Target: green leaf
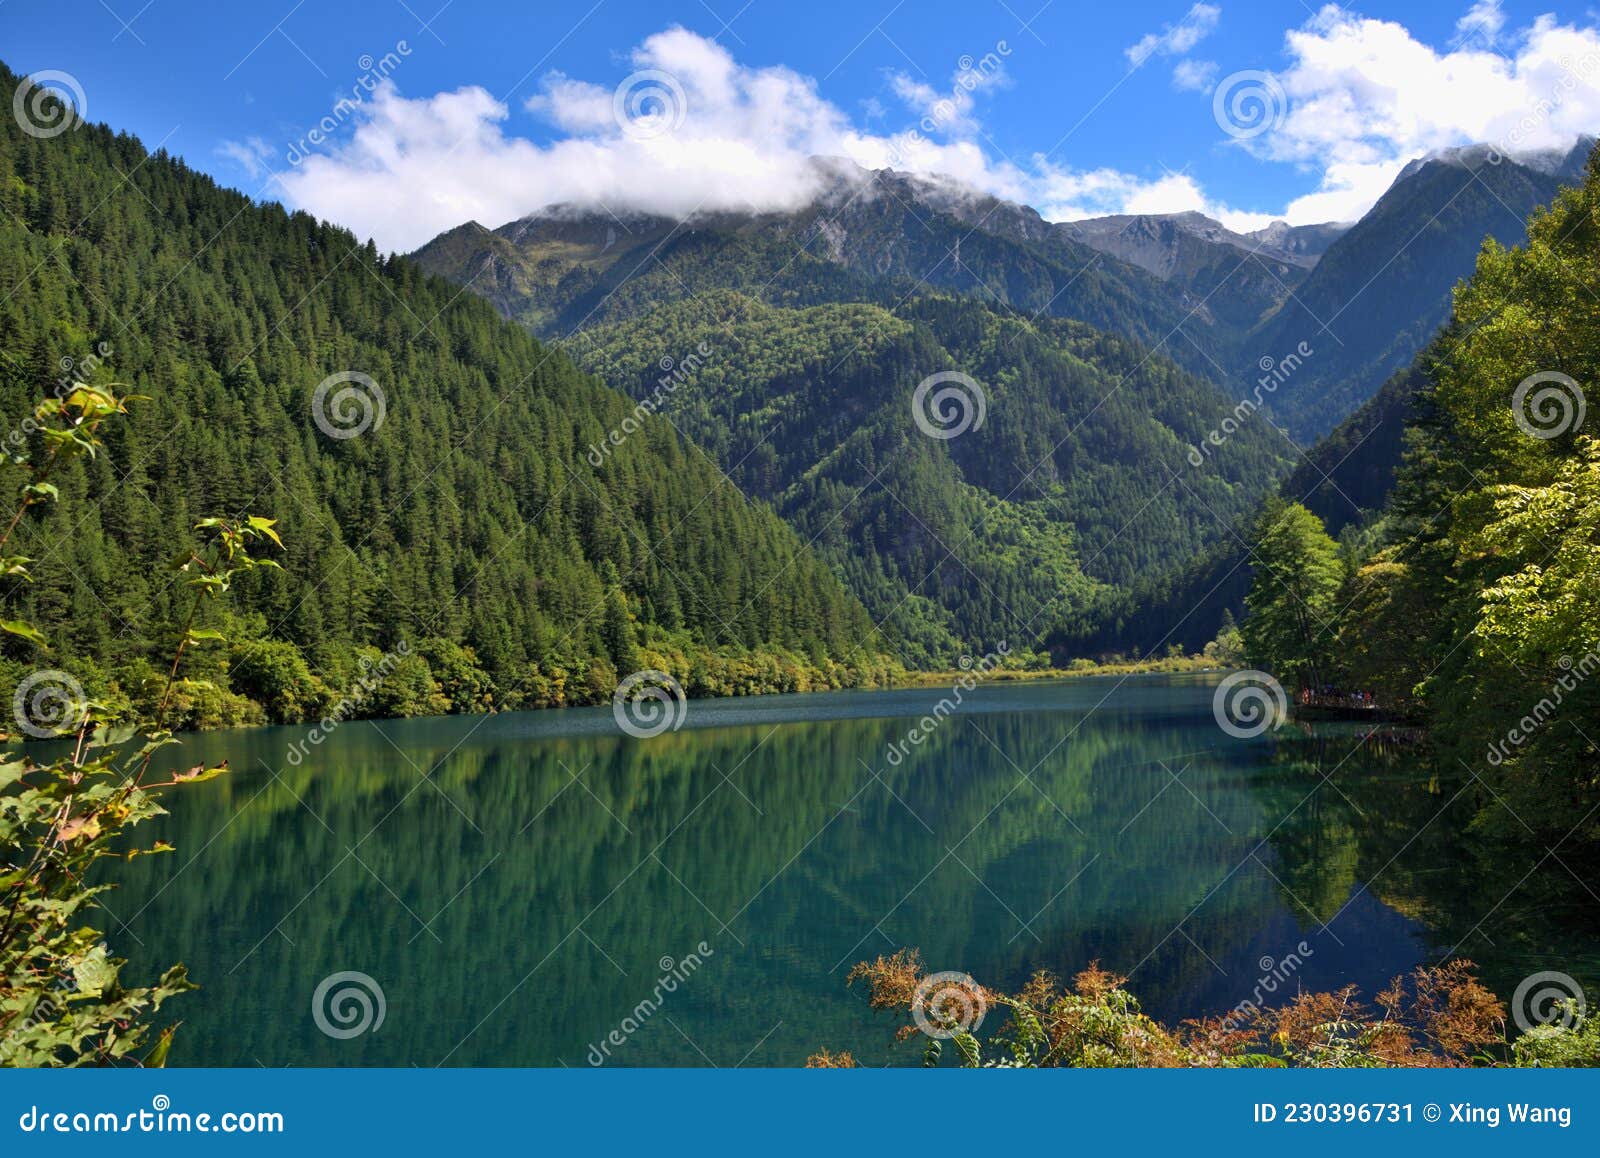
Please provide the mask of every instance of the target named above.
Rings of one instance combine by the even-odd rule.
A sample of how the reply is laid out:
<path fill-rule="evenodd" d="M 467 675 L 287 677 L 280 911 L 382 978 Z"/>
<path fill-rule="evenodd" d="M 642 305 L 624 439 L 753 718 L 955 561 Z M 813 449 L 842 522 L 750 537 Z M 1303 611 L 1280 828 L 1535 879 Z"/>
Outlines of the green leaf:
<path fill-rule="evenodd" d="M 79 993 L 87 997 L 98 997 L 107 989 L 114 986 L 118 975 L 118 964 L 110 959 L 104 944 L 98 944 L 73 966 L 74 983 Z"/>
<path fill-rule="evenodd" d="M 277 520 L 252 515 L 248 520 L 249 526 L 267 536 L 282 549 L 283 545 L 278 533 L 274 529 Z"/>
<path fill-rule="evenodd" d="M 968 1031 L 962 1030 L 955 1033 L 951 1039 L 962 1056 L 966 1067 L 975 1068 L 981 1064 L 980 1046 L 975 1037 Z"/>
<path fill-rule="evenodd" d="M 45 636 L 32 625 L 22 620 L 0 620 L 0 628 L 6 632 L 26 639 L 42 648 L 48 648 L 48 642 Z"/>

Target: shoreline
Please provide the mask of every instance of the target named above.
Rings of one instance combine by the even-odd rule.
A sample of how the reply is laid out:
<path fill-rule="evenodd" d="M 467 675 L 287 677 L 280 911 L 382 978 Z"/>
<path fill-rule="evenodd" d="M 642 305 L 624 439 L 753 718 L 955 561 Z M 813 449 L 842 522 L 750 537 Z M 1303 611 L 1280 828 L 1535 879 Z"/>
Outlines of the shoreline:
<path fill-rule="evenodd" d="M 904 677 L 871 687 L 845 687 L 788 691 L 779 689 L 686 697 L 684 703 L 725 701 L 791 695 L 824 696 L 841 692 L 879 692 L 930 689 L 957 685 L 966 678 L 982 683 L 1030 683 L 1119 676 L 1221 674 L 1237 669 L 1204 657 L 1190 656 L 1115 662 L 1062 668 L 1024 669 L 994 669 L 980 676 L 961 668 L 904 672 Z M 490 711 L 417 715 L 354 716 L 337 721 L 339 725 L 403 722 L 417 720 L 479 719 L 498 715 L 559 713 L 565 711 L 605 707 L 608 701 L 496 709 Z M 318 727 L 318 720 L 287 723 L 253 723 L 184 730 L 174 736 L 213 736 L 229 733 L 247 733 L 279 729 L 301 730 Z M 1376 726 L 1417 726 L 1414 720 L 1387 713 L 1374 713 L 1370 720 Z M 4 749 L 23 752 L 63 741 L 64 737 L 7 743 Z M 1330 715 L 1316 712 L 1304 713 L 1291 703 L 1290 718 L 1307 723 L 1329 720 Z"/>
<path fill-rule="evenodd" d="M 994 670 L 980 677 L 982 683 L 1020 683 L 1122 675 L 1222 673 L 1232 669 L 1198 657 L 1163 658 L 1070 668 Z M 862 692 L 912 690 L 942 687 L 976 677 L 971 670 L 954 669 L 906 671 L 903 678 L 873 686 L 827 688 L 793 691 L 778 689 L 686 697 L 685 702 L 714 702 L 788 695 L 826 695 L 842 692 Z M 529 713 L 551 713 L 605 707 L 609 701 L 495 709 L 487 711 L 412 715 L 355 716 L 337 720 L 336 727 L 359 723 L 385 723 L 418 720 L 478 719 L 502 715 Z M 173 734 L 177 737 L 248 733 L 278 729 L 304 730 L 319 727 L 320 720 L 298 722 L 227 724 L 216 727 L 187 729 Z M 46 746 L 68 742 L 67 736 L 46 739 L 16 740 L 0 745 L 0 749 L 17 752 L 36 751 Z M 119 724 L 113 731 L 131 736 L 135 729 Z"/>
<path fill-rule="evenodd" d="M 1044 680 L 1143 674 L 1189 674 L 1222 673 L 1235 669 L 1203 657 L 1187 656 L 1125 661 L 1061 668 L 1033 669 L 994 669 L 983 676 L 983 682 L 1020 682 Z M 972 675 L 971 671 L 952 669 L 906 672 L 906 680 L 886 686 L 890 688 L 917 688 L 953 682 Z"/>

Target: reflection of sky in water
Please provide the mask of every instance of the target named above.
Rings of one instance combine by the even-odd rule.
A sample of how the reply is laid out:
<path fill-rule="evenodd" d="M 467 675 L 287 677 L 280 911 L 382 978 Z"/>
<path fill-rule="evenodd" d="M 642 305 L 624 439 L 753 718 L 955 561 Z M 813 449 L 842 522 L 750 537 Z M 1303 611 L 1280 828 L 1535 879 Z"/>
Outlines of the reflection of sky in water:
<path fill-rule="evenodd" d="M 1245 999 L 1292 953 L 1303 956 L 1280 992 L 1356 983 L 1368 992 L 1461 939 L 1503 995 L 1528 971 L 1594 965 L 1597 921 L 1569 878 L 1540 869 L 1499 910 L 1494 907 L 1538 857 L 1482 856 L 1461 833 L 1466 815 L 1412 769 L 1414 755 L 1349 754 L 1348 738 L 1236 741 L 1214 725 L 1210 680 L 1148 678 L 983 685 L 894 767 L 884 755 L 949 689 L 693 702 L 683 731 L 642 742 L 620 738 L 608 709 L 344 725 L 296 768 L 283 757 L 302 729 L 283 728 L 190 737 L 181 758 L 229 757 L 235 773 L 175 796 L 160 831 L 180 852 L 132 862 L 109 906 L 130 928 L 112 936 L 138 972 L 181 958 L 204 988 L 172 1007 L 182 1020 L 178 1064 L 584 1064 L 590 1048 L 653 997 L 662 974 L 706 942 L 712 951 L 610 1055 L 615 1064 L 798 1064 L 817 1047 L 850 1048 L 866 1063 L 917 1061 L 917 1046 L 890 1047 L 894 1021 L 843 986 L 850 963 L 904 946 L 919 946 L 929 969 L 963 969 L 994 985 L 1016 985 L 1040 967 L 1068 976 L 1095 959 L 1125 973 L 1150 1012 L 1166 1020 L 1225 1010 Z M 383 988 L 388 1011 L 380 1031 L 341 1041 L 317 1031 L 310 1000 L 320 980 L 343 969 L 369 973 Z"/>

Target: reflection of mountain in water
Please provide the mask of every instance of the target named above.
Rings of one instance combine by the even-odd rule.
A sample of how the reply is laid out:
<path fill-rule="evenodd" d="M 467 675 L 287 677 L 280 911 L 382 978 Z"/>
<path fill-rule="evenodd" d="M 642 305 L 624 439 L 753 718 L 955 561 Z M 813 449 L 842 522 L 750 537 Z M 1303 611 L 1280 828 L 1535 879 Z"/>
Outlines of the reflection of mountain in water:
<path fill-rule="evenodd" d="M 178 1061 L 213 1064 L 582 1064 L 588 1049 L 653 993 L 665 957 L 680 960 L 704 939 L 714 952 L 614 1056 L 619 1064 L 794 1064 L 820 1044 L 852 1049 L 866 1061 L 915 1061 L 913 1048 L 889 1049 L 888 1023 L 842 986 L 850 963 L 904 945 L 918 946 L 931 969 L 962 968 L 993 984 L 1015 984 L 1041 966 L 1068 975 L 1094 959 L 1128 973 L 1150 1010 L 1167 1019 L 1225 1009 L 1250 995 L 1265 957 L 1276 961 L 1308 942 L 1297 979 L 1317 989 L 1353 981 L 1370 988 L 1428 955 L 1420 931 L 1472 925 L 1497 899 L 1454 811 L 1423 827 L 1453 792 L 1406 774 L 1412 759 L 1351 758 L 1321 783 L 1350 745 L 1239 743 L 1217 732 L 1203 683 L 1133 681 L 1090 714 L 1111 683 L 984 687 L 894 768 L 883 755 L 942 691 L 693 705 L 697 728 L 639 743 L 603 733 L 593 713 L 344 726 L 300 768 L 279 766 L 289 729 L 196 738 L 187 749 L 225 749 L 242 772 L 179 796 L 163 830 L 180 854 L 134 862 L 132 882 L 110 902 L 144 942 L 136 969 L 179 955 L 206 988 L 185 1000 Z M 389 1003 L 382 1031 L 344 1042 L 323 1037 L 310 1018 L 311 993 L 325 975 L 355 968 L 379 979 Z M 1492 918 L 1494 939 L 1531 947 L 1544 932 L 1507 930 L 1505 909 Z M 593 734 L 542 735 L 571 723 Z M 1509 861 L 1499 879 L 1528 870 Z"/>

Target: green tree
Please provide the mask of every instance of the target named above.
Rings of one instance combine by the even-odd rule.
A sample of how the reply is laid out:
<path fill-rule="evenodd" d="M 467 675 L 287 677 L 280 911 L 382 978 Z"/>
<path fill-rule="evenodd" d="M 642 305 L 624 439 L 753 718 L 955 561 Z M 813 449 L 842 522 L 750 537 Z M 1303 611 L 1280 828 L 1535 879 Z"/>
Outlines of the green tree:
<path fill-rule="evenodd" d="M 639 650 L 636 643 L 633 621 L 626 598 L 619 588 L 613 588 L 607 595 L 601 631 L 606 650 L 618 674 L 625 676 L 640 669 Z"/>
<path fill-rule="evenodd" d="M 1344 572 L 1337 543 L 1328 536 L 1320 520 L 1305 507 L 1274 498 L 1266 502 L 1251 531 L 1251 555 L 1255 576 L 1245 604 L 1248 613 L 1240 629 L 1249 660 L 1304 688 L 1318 688 L 1331 675 L 1332 634 Z"/>
<path fill-rule="evenodd" d="M 1388 710 L 1406 714 L 1415 708 L 1418 687 L 1433 667 L 1431 642 L 1417 627 L 1428 620 L 1430 596 L 1409 567 L 1381 553 L 1358 569 L 1345 590 L 1335 638 L 1340 668 L 1352 686 L 1371 691 L 1378 703 Z"/>

